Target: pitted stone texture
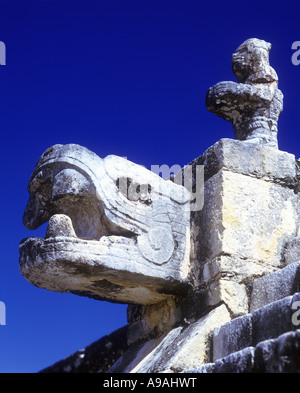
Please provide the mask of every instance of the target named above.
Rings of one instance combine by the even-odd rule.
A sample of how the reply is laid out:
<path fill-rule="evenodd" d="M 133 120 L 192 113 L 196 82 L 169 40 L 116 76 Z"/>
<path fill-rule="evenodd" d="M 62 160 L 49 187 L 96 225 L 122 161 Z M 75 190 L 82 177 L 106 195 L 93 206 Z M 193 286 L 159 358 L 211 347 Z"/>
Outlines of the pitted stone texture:
<path fill-rule="evenodd" d="M 200 272 L 201 282 L 204 283 L 209 283 L 212 281 L 217 280 L 221 277 L 224 279 L 231 280 L 239 283 L 244 282 L 248 278 L 266 275 L 271 272 L 274 272 L 278 270 L 276 267 L 267 266 L 255 260 L 249 260 L 245 261 L 245 259 L 239 258 L 236 256 L 225 255 L 221 255 L 216 257 L 204 264 L 201 268 Z"/>
<path fill-rule="evenodd" d="M 229 279 L 222 279 L 214 281 L 207 286 L 207 290 L 204 296 L 204 302 L 205 306 L 209 308 L 218 304 L 224 302 L 228 308 L 232 317 L 242 315 L 248 312 L 248 299 L 247 290 L 245 286 L 234 281 L 230 281 Z"/>
<path fill-rule="evenodd" d="M 286 247 L 284 256 L 286 264 L 290 264 L 296 262 L 300 262 L 300 237 L 298 236 L 297 236 L 288 243 Z"/>
<path fill-rule="evenodd" d="M 295 331 L 285 333 L 276 338 L 263 341 L 258 344 L 254 347 L 248 347 L 241 351 L 229 355 L 213 363 L 208 363 L 187 371 L 187 372 L 198 373 L 300 373 L 300 330 Z"/>
<path fill-rule="evenodd" d="M 207 374 L 208 373 L 212 373 L 214 372 L 215 364 L 213 363 L 207 363 L 199 367 L 184 371 L 183 373 L 203 373 Z"/>
<path fill-rule="evenodd" d="M 252 315 L 248 314 L 234 319 L 214 330 L 213 339 L 213 361 L 224 357 L 241 350 L 252 345 L 252 321 L 251 316 Z"/>
<path fill-rule="evenodd" d="M 288 296 L 288 297 L 272 303 L 266 306 L 255 311 L 252 315 L 252 339 L 253 345 L 257 345 L 261 341 L 269 339 L 275 338 L 284 333 L 295 329 L 292 322 L 292 308 L 291 310 L 293 296 Z"/>
<path fill-rule="evenodd" d="M 199 157 L 194 160 L 191 164 L 204 166 L 204 179 L 208 179 L 217 173 L 222 169 L 226 169 L 233 172 L 251 176 L 273 182 L 289 188 L 295 188 L 297 185 L 297 176 L 295 156 L 287 152 L 281 151 L 266 145 L 247 144 L 243 141 L 235 140 L 227 138 L 223 138 L 210 147 Z"/>
<path fill-rule="evenodd" d="M 238 83 L 234 82 L 221 82 L 210 88 L 207 93 L 206 100 L 207 109 L 222 118 L 232 123 L 235 133 L 237 139 L 242 140 L 256 144 L 267 144 L 276 148 L 278 147 L 277 136 L 277 125 L 278 119 L 283 109 L 283 94 L 278 88 L 278 78 L 276 73 L 273 68 L 269 66 L 269 52 L 272 45 L 262 40 L 254 39 L 248 39 L 236 51 L 232 57 L 232 68 L 234 73 L 238 79 Z"/>
<path fill-rule="evenodd" d="M 297 215 L 297 197 L 291 189 L 265 181 L 224 170 L 222 170 L 205 182 L 205 198 L 204 209 L 193 216 L 191 227 L 195 259 L 203 263 L 214 258 L 219 255 L 224 254 L 246 259 L 259 261 L 263 264 L 277 267 L 281 267 L 282 254 L 286 243 L 296 235 Z"/>
<path fill-rule="evenodd" d="M 168 333 L 156 339 L 149 340 L 145 343 L 132 345 L 129 348 L 117 361 L 108 371 L 110 373 L 128 373 L 143 372 L 139 369 L 145 370 L 146 373 L 149 367 L 150 368 L 152 364 L 159 362 L 160 358 L 165 351 L 168 351 L 168 349 L 182 332 L 182 327 L 179 327 L 172 330 Z"/>
<path fill-rule="evenodd" d="M 300 291 L 300 262 L 296 262 L 285 267 L 273 273 L 254 280 L 253 285 L 251 297 L 251 304 L 250 308 L 252 312 L 266 305 L 291 295 L 295 293 Z"/>
<path fill-rule="evenodd" d="M 265 145 L 250 144 L 238 140 L 222 139 L 188 165 L 194 166 L 203 165 L 205 182 L 204 189 L 204 205 L 202 211 L 191 211 L 191 264 L 199 268 L 198 272 L 194 268 L 195 277 L 193 281 L 201 288 L 204 306 L 209 307 L 225 302 L 233 316 L 241 315 L 249 312 L 249 292 L 253 279 L 273 272 L 282 267 L 284 262 L 284 253 L 286 246 L 298 233 L 298 217 L 299 205 L 295 190 L 297 186 L 296 164 L 294 155 L 276 149 Z M 233 282 L 229 285 L 224 281 Z M 182 171 L 177 176 L 182 177 Z"/>
<path fill-rule="evenodd" d="M 128 331 L 128 339 L 127 337 L 128 344 L 131 344 L 138 340 L 146 339 L 155 336 L 159 336 L 170 330 L 183 319 L 184 311 L 180 305 L 176 303 L 175 299 L 169 298 L 171 299 L 154 304 L 145 306 L 129 304 L 127 309 Z"/>
<path fill-rule="evenodd" d="M 250 295 L 249 284 L 252 278 L 264 275 L 276 270 L 276 267 L 266 265 L 254 260 L 246 260 L 235 256 L 221 255 L 204 264 L 200 270 L 199 280 L 202 284 L 202 302 L 205 307 L 210 307 L 225 302 L 233 318 L 245 314 L 249 313 Z"/>
<path fill-rule="evenodd" d="M 214 373 L 251 373 L 253 369 L 254 363 L 254 347 L 249 347 L 239 351 L 238 351 L 218 360 L 216 360 L 214 369 Z"/>
<path fill-rule="evenodd" d="M 295 330 L 300 326 L 300 294 L 296 292 L 293 296 L 289 296 L 260 308 L 251 314 L 244 315 L 234 319 L 219 327 L 214 330 L 213 339 L 213 361 L 226 356 L 247 347 L 254 346 L 260 342 L 270 339 L 275 338 L 284 333 Z"/>
<path fill-rule="evenodd" d="M 97 299 L 123 303 L 146 305 L 158 303 L 171 298 L 179 293 L 183 294 L 190 285 L 189 276 L 191 268 L 189 259 L 190 247 L 190 195 L 186 187 L 164 180 L 154 173 L 121 157 L 109 156 L 103 159 L 82 146 L 71 144 L 53 146 L 41 156 L 30 179 L 28 189 L 30 196 L 24 215 L 23 222 L 30 229 L 35 229 L 49 220 L 46 238 L 31 237 L 23 240 L 20 245 L 20 271 L 27 280 L 38 287 L 60 292 L 68 292 Z"/>
<path fill-rule="evenodd" d="M 255 363 L 254 371 L 260 373 L 300 373 L 300 330 L 283 334 L 276 339 L 267 340 L 258 344 L 255 349 Z"/>
<path fill-rule="evenodd" d="M 112 367 L 111 372 L 129 372 L 147 373 L 151 372 L 155 373 L 162 372 L 179 372 L 199 366 L 207 362 L 210 357 L 210 345 L 213 329 L 230 320 L 230 316 L 225 306 L 221 305 L 197 321 L 189 325 L 186 329 L 178 328 L 172 330 L 151 353 L 149 350 L 143 358 L 139 357 L 139 363 L 135 359 L 131 365 L 123 359 L 127 356 L 126 352 L 121 359 Z M 146 352 L 145 347 L 138 353 Z M 127 365 L 122 369 L 122 364 Z M 145 346 L 147 346 L 151 343 L 146 343 Z"/>

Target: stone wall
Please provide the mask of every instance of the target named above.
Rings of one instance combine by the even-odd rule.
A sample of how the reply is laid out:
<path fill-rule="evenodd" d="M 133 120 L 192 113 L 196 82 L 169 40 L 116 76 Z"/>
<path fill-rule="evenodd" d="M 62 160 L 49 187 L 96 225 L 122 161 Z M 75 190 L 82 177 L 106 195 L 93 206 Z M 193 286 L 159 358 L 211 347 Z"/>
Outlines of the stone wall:
<path fill-rule="evenodd" d="M 299 312 L 300 306 L 300 262 L 296 262 L 271 274 L 255 280 L 251 297 L 251 313 L 231 319 L 225 305 L 221 305 L 196 322 L 179 326 L 163 336 L 143 343 L 122 347 L 127 332 L 124 328 L 92 344 L 84 350 L 80 351 L 66 359 L 42 371 L 49 373 L 80 373 L 84 372 L 135 373 L 162 373 L 267 373 L 274 372 L 279 373 L 300 372 L 300 332 L 298 328 L 300 324 Z M 109 367 L 118 356 L 120 356 L 113 366 Z"/>

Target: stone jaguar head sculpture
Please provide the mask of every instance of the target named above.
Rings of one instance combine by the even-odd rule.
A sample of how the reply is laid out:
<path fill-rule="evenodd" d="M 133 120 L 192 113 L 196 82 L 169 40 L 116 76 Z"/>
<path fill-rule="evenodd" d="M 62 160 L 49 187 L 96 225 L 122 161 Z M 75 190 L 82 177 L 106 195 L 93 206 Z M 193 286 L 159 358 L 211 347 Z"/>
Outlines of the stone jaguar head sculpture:
<path fill-rule="evenodd" d="M 190 214 L 189 207 L 190 195 L 185 187 L 163 179 L 156 174 L 123 158 L 112 155 L 102 159 L 81 145 L 54 145 L 41 156 L 29 181 L 28 190 L 30 195 L 23 219 L 24 225 L 29 229 L 34 230 L 44 223 L 48 222 L 45 238 L 28 237 L 20 243 L 20 270 L 24 277 L 36 286 L 59 292 L 71 292 L 77 294 L 110 301 L 137 304 L 153 304 L 181 291 L 185 288 L 189 280 L 189 236 Z"/>

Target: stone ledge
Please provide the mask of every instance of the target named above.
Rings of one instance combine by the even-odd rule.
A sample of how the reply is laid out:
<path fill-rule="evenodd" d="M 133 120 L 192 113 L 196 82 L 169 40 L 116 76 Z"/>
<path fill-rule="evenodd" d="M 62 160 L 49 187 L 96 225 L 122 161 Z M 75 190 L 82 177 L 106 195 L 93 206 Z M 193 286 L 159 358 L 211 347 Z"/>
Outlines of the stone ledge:
<path fill-rule="evenodd" d="M 254 280 L 252 290 L 251 299 L 250 312 L 253 312 L 258 309 L 266 305 L 290 295 L 292 295 L 300 290 L 300 262 L 296 262 L 277 271 Z"/>
<path fill-rule="evenodd" d="M 294 155 L 268 146 L 262 145 L 250 144 L 246 142 L 227 138 L 223 138 L 210 147 L 198 158 L 192 161 L 191 165 L 204 165 L 204 175 L 205 181 L 223 169 L 226 169 L 234 172 L 259 178 L 286 186 L 295 189 L 297 184 L 296 175 L 296 161 Z"/>
<path fill-rule="evenodd" d="M 213 333 L 213 356 L 212 360 L 215 361 L 237 351 L 242 350 L 248 346 L 254 346 L 264 340 L 275 338 L 284 333 L 296 330 L 298 325 L 293 324 L 292 314 L 296 311 L 293 307 L 293 303 L 300 300 L 300 294 L 296 292 L 293 296 L 289 296 L 265 306 L 252 313 L 234 319 L 215 329 Z"/>
<path fill-rule="evenodd" d="M 210 346 L 213 329 L 229 321 L 230 317 L 225 305 L 222 304 L 195 322 L 188 325 L 175 328 L 162 338 L 149 341 L 142 345 L 134 346 L 130 347 L 124 354 L 112 367 L 108 372 L 117 373 L 147 373 L 178 372 L 191 367 L 195 361 L 199 364 L 203 364 L 207 362 L 211 356 L 210 351 Z"/>
<path fill-rule="evenodd" d="M 184 373 L 300 373 L 300 330 L 285 333 L 274 339 L 266 340 L 259 343 L 254 347 L 247 347 L 240 351 L 235 352 L 223 358 L 218 360 L 214 363 L 209 363 L 184 371 Z"/>
<path fill-rule="evenodd" d="M 284 254 L 285 262 L 286 264 L 290 264 L 295 262 L 300 261 L 300 237 L 298 236 L 297 236 L 289 242 L 286 246 L 285 252 Z"/>

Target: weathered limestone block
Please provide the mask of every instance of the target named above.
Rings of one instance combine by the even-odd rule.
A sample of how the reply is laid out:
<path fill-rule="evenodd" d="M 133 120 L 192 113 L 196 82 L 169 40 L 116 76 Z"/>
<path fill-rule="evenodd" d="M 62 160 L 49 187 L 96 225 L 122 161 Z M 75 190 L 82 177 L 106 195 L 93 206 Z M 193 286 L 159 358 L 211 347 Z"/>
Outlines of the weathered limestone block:
<path fill-rule="evenodd" d="M 231 354 L 223 358 L 218 360 L 214 363 L 208 363 L 196 368 L 191 369 L 185 372 L 198 373 L 300 373 L 300 330 L 287 332 L 274 339 L 265 340 L 259 343 L 254 347 L 248 347 L 240 351 Z"/>
<path fill-rule="evenodd" d="M 253 286 L 251 296 L 251 303 L 250 308 L 252 312 L 266 305 L 291 295 L 295 293 L 300 291 L 300 262 L 296 262 L 287 266 L 282 269 L 278 270 L 272 274 L 266 275 L 253 281 Z"/>
<path fill-rule="evenodd" d="M 247 314 L 240 317 L 234 319 L 219 327 L 214 330 L 213 337 L 213 361 L 227 356 L 233 353 L 241 350 L 247 347 L 252 346 L 252 319 L 250 314 Z"/>
<path fill-rule="evenodd" d="M 252 277 L 259 276 L 263 276 L 271 271 L 275 271 L 278 269 L 275 267 L 267 266 L 255 260 L 248 260 L 245 263 L 245 259 L 239 258 L 236 256 L 224 255 L 226 254 L 215 257 L 211 260 L 207 262 L 201 267 L 200 272 L 201 282 L 206 283 L 213 282 L 221 278 L 234 281 L 235 282 L 247 282 L 247 279 Z"/>
<path fill-rule="evenodd" d="M 254 363 L 254 347 L 249 347 L 231 354 L 221 359 L 216 360 L 214 369 L 214 373 L 250 373 L 253 371 Z"/>
<path fill-rule="evenodd" d="M 127 339 L 129 345 L 135 342 L 135 341 L 161 335 L 170 330 L 184 318 L 184 312 L 175 299 L 170 298 L 170 299 L 151 305 L 144 306 L 140 305 L 129 304 L 127 309 L 128 331 L 128 335 Z"/>
<path fill-rule="evenodd" d="M 211 334 L 214 328 L 230 320 L 230 316 L 224 305 L 221 305 L 199 320 L 189 326 L 173 341 L 172 345 L 167 348 L 167 350 L 160 354 L 157 362 L 148 364 L 138 370 L 138 372 L 144 372 L 148 369 L 148 372 L 178 372 L 192 367 L 196 364 L 200 365 L 206 362 L 210 358 L 209 347 L 209 342 L 211 338 Z"/>
<path fill-rule="evenodd" d="M 288 243 L 285 250 L 284 258 L 286 263 L 289 264 L 300 261 L 300 237 L 298 236 L 297 236 Z"/>
<path fill-rule="evenodd" d="M 209 307 L 218 305 L 222 301 L 224 301 L 228 308 L 232 317 L 242 315 L 248 312 L 248 296 L 246 286 L 237 282 L 226 279 L 219 279 L 221 280 L 214 281 L 208 285 L 204 295 L 204 301 L 205 307 Z"/>
<path fill-rule="evenodd" d="M 212 373 L 214 372 L 215 364 L 213 363 L 207 363 L 199 367 L 184 371 L 184 373 L 203 373 L 207 374 L 208 373 Z"/>
<path fill-rule="evenodd" d="M 133 365 L 124 360 L 128 354 L 125 353 L 122 358 L 113 366 L 110 372 L 140 372 L 138 373 L 151 372 L 157 373 L 164 372 L 179 372 L 190 369 L 205 363 L 210 357 L 210 342 L 213 329 L 230 320 L 230 316 L 225 306 L 221 305 L 213 310 L 209 313 L 184 329 L 181 327 L 174 329 L 160 342 L 152 352 L 144 350 L 151 342 L 145 343 L 139 353 L 145 354 L 143 360 L 136 352 L 135 356 L 138 356 L 139 361 L 136 361 L 136 357 L 132 356 Z M 122 364 L 127 365 L 126 368 L 122 368 Z"/>
<path fill-rule="evenodd" d="M 236 257 L 247 258 L 252 262 L 259 261 L 267 257 L 266 263 L 273 264 L 281 260 L 282 249 L 280 242 L 284 244 L 295 237 L 297 225 L 298 209 L 297 198 L 293 191 L 297 183 L 295 158 L 292 154 L 286 153 L 265 145 L 246 144 L 245 142 L 228 139 L 222 139 L 188 165 L 196 167 L 204 164 L 204 205 L 202 210 L 191 212 L 192 258 L 202 264 L 221 254 L 236 255 Z M 183 170 L 177 176 L 181 178 Z M 245 244 L 247 235 L 249 244 Z M 229 243 L 225 244 L 229 237 Z"/>
<path fill-rule="evenodd" d="M 275 338 L 284 333 L 295 329 L 292 322 L 292 296 L 288 296 L 288 297 L 272 303 L 266 306 L 255 311 L 252 315 L 252 339 L 253 345 L 256 345 L 260 342 L 264 340 Z"/>
<path fill-rule="evenodd" d="M 189 284 L 190 264 L 189 256 L 190 248 L 190 216 L 189 201 L 190 195 L 187 189 L 170 181 L 166 181 L 148 170 L 125 159 L 115 156 L 108 156 L 104 160 L 80 145 L 56 145 L 46 151 L 39 160 L 29 182 L 28 190 L 30 197 L 23 219 L 25 225 L 30 229 L 35 229 L 49 220 L 46 238 L 29 237 L 20 243 L 20 271 L 26 279 L 36 286 L 59 292 L 69 292 L 94 298 L 120 302 L 146 305 L 158 303 L 186 290 Z"/>
<path fill-rule="evenodd" d="M 247 283 L 256 277 L 270 273 L 282 266 L 283 252 L 288 241 L 294 237 L 297 229 L 297 198 L 292 189 L 268 181 L 222 169 L 205 182 L 205 202 L 202 210 L 192 214 L 192 222 L 191 227 L 193 250 L 192 259 L 200 264 L 199 282 L 206 292 L 204 296 L 206 306 L 215 305 L 224 300 L 234 316 L 242 315 L 248 312 L 248 292 Z"/>
<path fill-rule="evenodd" d="M 277 355 L 277 340 L 275 339 L 271 339 L 260 343 L 255 347 L 255 366 L 254 370 L 257 372 L 262 373 L 271 373 L 276 372 L 273 367 L 275 359 L 276 359 Z"/>
<path fill-rule="evenodd" d="M 235 255 L 239 258 L 260 261 L 261 263 L 280 267 L 282 255 L 285 244 L 296 234 L 297 216 L 297 201 L 293 190 L 269 182 L 227 171 L 223 169 L 205 183 L 205 201 L 203 210 L 199 214 L 200 228 L 193 227 L 194 232 L 199 230 L 198 242 L 199 246 L 199 259 L 204 262 L 222 254 Z"/>
<path fill-rule="evenodd" d="M 129 348 L 117 361 L 108 371 L 110 373 L 131 373 L 140 372 L 139 369 L 145 369 L 145 372 L 148 372 L 147 366 L 154 364 L 158 362 L 163 353 L 168 350 L 168 349 L 177 338 L 182 331 L 182 327 L 177 327 L 166 334 L 155 339 L 149 340 L 145 343 L 132 345 Z"/>
<path fill-rule="evenodd" d="M 226 169 L 230 171 L 262 179 L 291 188 L 296 188 L 297 184 L 297 167 L 294 154 L 278 150 L 267 145 L 248 144 L 243 141 L 235 140 L 227 138 L 223 138 L 210 147 L 199 157 L 194 160 L 191 165 L 204 165 L 204 178 L 207 180 L 222 169 Z"/>
<path fill-rule="evenodd" d="M 300 368 L 300 365 L 298 357 L 299 349 L 299 331 L 297 332 L 291 332 L 285 333 L 280 336 L 276 339 L 272 339 L 264 341 L 260 343 L 255 347 L 254 364 L 254 371 L 257 373 L 266 373 L 299 372 Z M 285 345 L 291 343 L 292 343 L 291 348 L 292 350 L 288 358 L 286 353 L 282 353 L 283 357 L 282 357 L 280 352 L 278 351 L 279 347 L 284 348 Z"/>
<path fill-rule="evenodd" d="M 251 290 L 251 282 L 256 278 L 273 272 L 284 265 L 284 255 L 287 245 L 298 234 L 298 218 L 299 204 L 295 191 L 297 187 L 297 169 L 294 155 L 276 149 L 265 144 L 254 144 L 239 140 L 221 139 L 190 164 L 191 167 L 204 166 L 204 204 L 202 210 L 191 211 L 191 264 L 198 267 L 198 275 L 194 280 L 195 284 L 199 285 L 204 307 L 209 307 L 224 301 L 233 317 L 249 312 L 249 294 Z M 182 170 L 176 177 L 184 177 Z"/>

